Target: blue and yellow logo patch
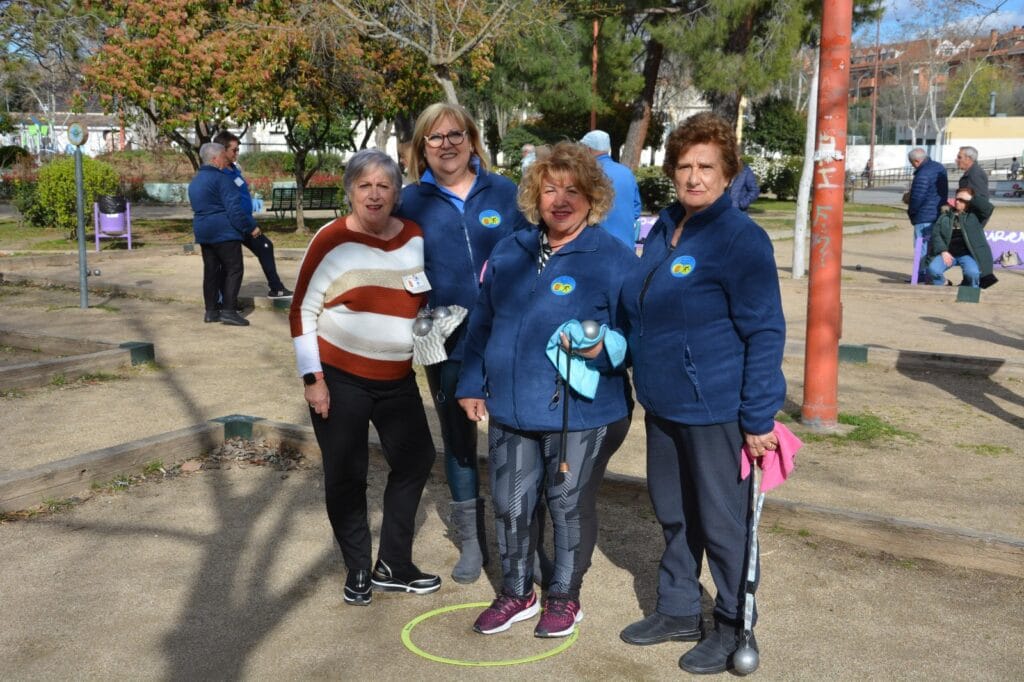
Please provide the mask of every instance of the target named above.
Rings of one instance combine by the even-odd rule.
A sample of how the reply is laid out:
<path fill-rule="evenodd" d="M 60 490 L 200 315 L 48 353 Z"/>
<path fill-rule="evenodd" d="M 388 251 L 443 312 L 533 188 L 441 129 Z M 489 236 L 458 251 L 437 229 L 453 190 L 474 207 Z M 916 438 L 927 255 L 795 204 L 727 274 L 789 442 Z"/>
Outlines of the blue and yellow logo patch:
<path fill-rule="evenodd" d="M 680 278 L 685 277 L 692 273 L 696 265 L 695 259 L 691 256 L 684 255 L 677 258 L 672 261 L 670 267 L 670 271 L 673 277 Z"/>
<path fill-rule="evenodd" d="M 551 289 L 552 293 L 559 296 L 564 296 L 573 292 L 576 287 L 576 280 L 570 276 L 562 276 L 557 278 L 552 282 Z"/>
<path fill-rule="evenodd" d="M 489 229 L 499 227 L 502 221 L 501 216 L 497 211 L 490 209 L 480 212 L 478 217 L 480 224 Z"/>

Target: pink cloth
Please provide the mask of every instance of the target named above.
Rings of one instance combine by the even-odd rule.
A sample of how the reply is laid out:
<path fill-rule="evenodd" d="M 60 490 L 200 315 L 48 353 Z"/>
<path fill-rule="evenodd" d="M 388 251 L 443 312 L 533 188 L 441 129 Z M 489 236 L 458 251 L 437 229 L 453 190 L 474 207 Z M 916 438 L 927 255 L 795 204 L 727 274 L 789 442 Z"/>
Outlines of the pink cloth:
<path fill-rule="evenodd" d="M 802 441 L 783 424 L 776 421 L 773 431 L 779 442 L 777 449 L 766 451 L 758 463 L 762 470 L 761 492 L 766 492 L 783 483 L 794 469 L 796 452 L 802 447 Z M 741 450 L 741 479 L 745 479 L 751 474 L 751 462 L 756 459 L 745 444 Z"/>

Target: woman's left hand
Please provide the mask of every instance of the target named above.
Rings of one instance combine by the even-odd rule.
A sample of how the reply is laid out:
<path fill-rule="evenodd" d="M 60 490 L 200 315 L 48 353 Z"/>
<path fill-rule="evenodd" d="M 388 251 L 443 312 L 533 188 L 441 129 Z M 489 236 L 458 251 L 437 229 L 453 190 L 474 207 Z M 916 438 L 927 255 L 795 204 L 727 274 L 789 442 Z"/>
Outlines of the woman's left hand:
<path fill-rule="evenodd" d="M 778 439 L 774 432 L 767 432 L 769 433 L 758 435 L 745 433 L 745 442 L 750 452 L 756 457 L 760 457 L 764 455 L 766 451 L 775 451 L 778 447 Z"/>
<path fill-rule="evenodd" d="M 599 341 L 595 345 L 585 349 L 578 348 L 574 349 L 570 349 L 570 342 L 564 331 L 561 335 L 562 346 L 567 353 L 578 355 L 588 360 L 598 357 L 603 350 L 603 340 Z"/>
<path fill-rule="evenodd" d="M 305 387 L 304 394 L 305 400 L 314 411 L 323 418 L 326 419 L 328 415 L 330 399 L 330 395 L 326 383 L 323 379 L 319 379 L 313 384 Z"/>

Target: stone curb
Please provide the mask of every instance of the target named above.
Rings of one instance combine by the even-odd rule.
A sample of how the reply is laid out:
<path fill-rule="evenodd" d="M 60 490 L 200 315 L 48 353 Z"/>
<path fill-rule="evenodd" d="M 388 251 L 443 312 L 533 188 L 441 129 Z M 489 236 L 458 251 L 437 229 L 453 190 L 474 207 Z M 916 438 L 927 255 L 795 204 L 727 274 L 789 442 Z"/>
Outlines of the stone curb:
<path fill-rule="evenodd" d="M 24 509 L 49 499 L 58 499 L 81 493 L 94 483 L 106 483 L 119 474 L 138 473 L 159 452 L 164 466 L 193 458 L 220 445 L 229 438 L 264 440 L 277 446 L 285 444 L 314 459 L 319 455 L 312 427 L 268 420 L 246 415 L 229 415 L 190 427 L 91 452 L 24 470 L 0 474 L 0 512 Z M 870 550 L 910 558 L 925 559 L 949 565 L 1024 578 L 1024 539 L 777 499 L 768 496 L 764 508 L 763 527 L 818 535 Z M 638 492 L 646 491 L 646 481 L 639 477 L 609 473 L 605 477 L 605 484 L 628 487 Z M 435 467 L 435 475 L 443 476 L 443 458 L 439 453 Z M 379 448 L 379 442 L 372 433 L 369 441 L 372 447 Z"/>

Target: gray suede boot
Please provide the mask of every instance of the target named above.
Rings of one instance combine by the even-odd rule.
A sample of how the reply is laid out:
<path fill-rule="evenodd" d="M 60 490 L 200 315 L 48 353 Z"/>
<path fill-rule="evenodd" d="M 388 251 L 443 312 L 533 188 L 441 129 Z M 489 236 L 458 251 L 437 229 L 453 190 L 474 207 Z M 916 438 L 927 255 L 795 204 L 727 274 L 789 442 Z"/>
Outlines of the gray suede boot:
<path fill-rule="evenodd" d="M 478 579 L 482 568 L 488 561 L 485 527 L 484 502 L 481 497 L 471 500 L 451 503 L 451 520 L 460 549 L 460 558 L 452 572 L 452 579 L 459 583 L 472 583 Z"/>

